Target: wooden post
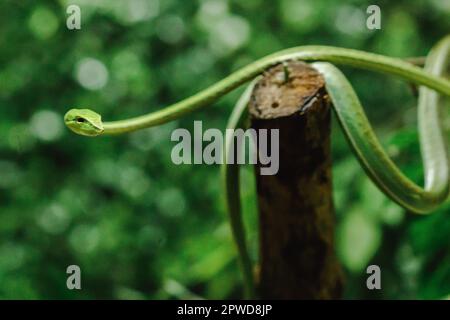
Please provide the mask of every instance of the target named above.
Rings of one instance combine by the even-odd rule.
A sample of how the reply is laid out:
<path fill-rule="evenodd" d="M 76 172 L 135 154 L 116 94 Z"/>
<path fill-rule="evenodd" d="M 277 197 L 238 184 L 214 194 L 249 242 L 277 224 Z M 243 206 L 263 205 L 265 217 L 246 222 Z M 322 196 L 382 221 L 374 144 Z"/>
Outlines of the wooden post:
<path fill-rule="evenodd" d="M 326 93 L 322 76 L 308 65 L 300 62 L 290 62 L 285 65 L 278 65 L 268 70 L 255 87 L 249 107 L 251 118 L 251 127 L 255 129 L 279 129 L 279 172 L 275 175 L 260 175 L 260 165 L 255 166 L 256 171 L 260 226 L 260 268 L 258 280 L 260 297 L 268 299 L 340 299 L 342 288 L 342 275 L 334 251 L 334 215 L 332 199 L 330 137 L 331 131 L 329 98 Z"/>

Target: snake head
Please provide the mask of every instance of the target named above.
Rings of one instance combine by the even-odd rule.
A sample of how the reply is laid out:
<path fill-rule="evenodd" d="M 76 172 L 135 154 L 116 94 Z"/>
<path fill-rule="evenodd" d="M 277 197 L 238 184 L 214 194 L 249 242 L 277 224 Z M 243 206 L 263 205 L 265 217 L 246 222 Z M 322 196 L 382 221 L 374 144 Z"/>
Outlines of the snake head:
<path fill-rule="evenodd" d="M 71 109 L 66 113 L 64 117 L 64 121 L 67 127 L 74 132 L 81 135 L 88 136 L 96 136 L 101 135 L 104 130 L 103 124 L 101 118 L 99 114 L 91 110 L 87 109 Z"/>

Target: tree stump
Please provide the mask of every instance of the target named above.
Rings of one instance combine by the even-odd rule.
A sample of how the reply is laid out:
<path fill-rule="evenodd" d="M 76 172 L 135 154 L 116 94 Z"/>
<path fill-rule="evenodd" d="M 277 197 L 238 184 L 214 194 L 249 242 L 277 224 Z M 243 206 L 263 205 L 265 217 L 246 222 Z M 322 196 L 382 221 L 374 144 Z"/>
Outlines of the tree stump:
<path fill-rule="evenodd" d="M 255 166 L 259 210 L 260 232 L 260 264 L 257 282 L 260 297 L 264 299 L 339 299 L 342 291 L 342 273 L 334 253 L 334 228 L 335 224 L 332 197 L 331 156 L 330 143 L 331 128 L 330 101 L 325 89 L 324 79 L 316 70 L 301 62 L 289 62 L 269 69 L 255 87 L 249 107 L 252 129 L 279 129 L 279 172 L 275 175 L 260 175 L 260 164 Z"/>

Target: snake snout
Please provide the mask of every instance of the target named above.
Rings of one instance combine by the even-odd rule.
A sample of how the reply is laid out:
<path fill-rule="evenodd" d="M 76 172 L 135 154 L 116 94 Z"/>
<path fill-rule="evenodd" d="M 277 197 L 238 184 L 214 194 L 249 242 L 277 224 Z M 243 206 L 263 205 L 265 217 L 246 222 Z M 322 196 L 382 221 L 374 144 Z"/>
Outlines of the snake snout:
<path fill-rule="evenodd" d="M 75 133 L 86 136 L 97 136 L 103 133 L 104 129 L 101 117 L 98 113 L 88 109 L 70 109 L 66 114 L 64 118 L 66 126 Z"/>

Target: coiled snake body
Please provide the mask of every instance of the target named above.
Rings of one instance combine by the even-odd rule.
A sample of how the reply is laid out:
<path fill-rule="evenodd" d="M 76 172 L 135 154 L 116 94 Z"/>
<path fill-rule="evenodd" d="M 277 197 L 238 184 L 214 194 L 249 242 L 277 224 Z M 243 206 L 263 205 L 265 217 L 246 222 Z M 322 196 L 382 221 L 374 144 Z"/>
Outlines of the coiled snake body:
<path fill-rule="evenodd" d="M 130 119 L 103 123 L 100 115 L 88 109 L 72 109 L 67 112 L 64 118 L 66 125 L 76 133 L 87 136 L 124 133 L 165 123 L 178 118 L 185 114 L 212 103 L 230 91 L 260 75 L 264 70 L 279 63 L 291 60 L 311 61 L 313 66 L 324 76 L 327 91 L 330 96 L 334 110 L 345 134 L 363 168 L 378 187 L 393 200 L 411 212 L 420 213 L 430 212 L 447 199 L 449 192 L 449 166 L 446 145 L 440 117 L 445 97 L 450 97 L 450 81 L 444 78 L 448 75 L 450 50 L 450 35 L 434 46 L 427 58 L 424 70 L 402 60 L 351 49 L 322 46 L 305 46 L 284 50 L 256 61 L 232 74 L 208 88 L 193 96 L 158 111 Z M 364 69 L 398 76 L 419 86 L 418 119 L 421 150 L 425 172 L 425 187 L 418 186 L 401 173 L 382 148 L 371 127 L 356 94 L 348 80 L 335 66 L 329 63 L 347 65 Z M 244 276 L 244 286 L 249 297 L 253 292 L 253 282 L 251 262 L 246 247 L 245 235 L 240 210 L 240 200 L 238 184 L 238 166 L 223 165 L 223 169 L 230 222 L 237 247 Z M 242 127 L 246 116 L 246 107 L 252 91 L 255 79 L 240 98 L 231 116 L 227 128 L 235 128 Z M 231 141 L 227 141 L 224 156 L 227 157 Z"/>

